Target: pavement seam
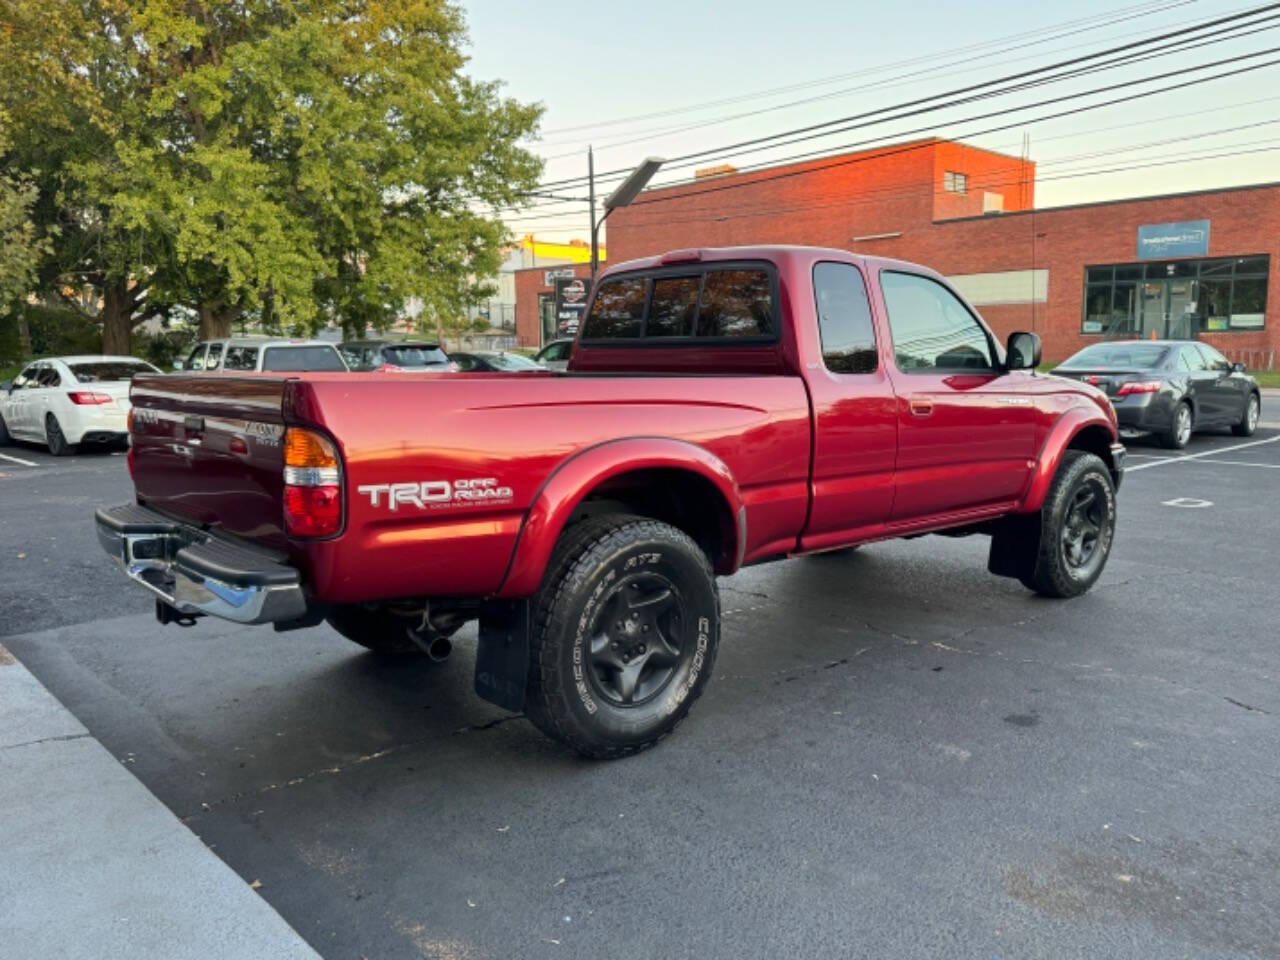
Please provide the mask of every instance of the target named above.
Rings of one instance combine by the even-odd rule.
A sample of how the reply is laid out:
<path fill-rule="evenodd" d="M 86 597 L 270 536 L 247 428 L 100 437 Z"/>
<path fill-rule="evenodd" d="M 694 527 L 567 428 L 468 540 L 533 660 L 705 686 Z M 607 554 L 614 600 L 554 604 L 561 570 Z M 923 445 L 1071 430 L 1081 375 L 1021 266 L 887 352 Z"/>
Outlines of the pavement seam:
<path fill-rule="evenodd" d="M 57 742 L 70 741 L 90 737 L 91 735 L 87 732 L 41 738 L 21 743 L 11 744 L 0 746 L 0 750 L 10 750 L 53 742 Z"/>

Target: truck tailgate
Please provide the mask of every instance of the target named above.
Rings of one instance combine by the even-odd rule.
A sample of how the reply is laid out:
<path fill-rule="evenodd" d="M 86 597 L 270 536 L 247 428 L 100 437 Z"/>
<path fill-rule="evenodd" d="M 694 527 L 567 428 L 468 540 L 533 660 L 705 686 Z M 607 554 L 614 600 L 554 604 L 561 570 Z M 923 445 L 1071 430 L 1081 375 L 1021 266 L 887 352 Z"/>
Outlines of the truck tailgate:
<path fill-rule="evenodd" d="M 131 394 L 133 409 L 133 472 L 138 501 L 172 516 L 214 530 L 220 530 L 281 550 L 287 545 L 282 526 L 283 401 L 287 380 L 279 377 L 174 376 L 143 375 L 134 379 Z"/>

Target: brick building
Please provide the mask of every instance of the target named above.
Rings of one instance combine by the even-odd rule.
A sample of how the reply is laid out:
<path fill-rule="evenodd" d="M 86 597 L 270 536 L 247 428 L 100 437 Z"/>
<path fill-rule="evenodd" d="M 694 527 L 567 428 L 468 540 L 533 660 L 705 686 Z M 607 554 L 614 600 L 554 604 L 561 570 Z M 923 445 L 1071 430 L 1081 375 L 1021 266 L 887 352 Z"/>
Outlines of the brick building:
<path fill-rule="evenodd" d="M 1058 360 L 1101 336 L 1198 336 L 1254 368 L 1280 367 L 1280 284 L 1270 267 L 1280 256 L 1280 183 L 1040 209 L 1034 209 L 1035 165 L 1028 161 L 954 142 L 931 139 L 740 174 L 720 166 L 686 184 L 645 192 L 632 206 L 616 210 L 609 219 L 610 260 L 616 263 L 677 248 L 773 243 L 827 246 L 921 262 L 947 274 L 1001 336 L 1015 328 L 1035 329 L 1044 339 L 1046 359 Z M 537 310 L 551 290 L 538 271 L 517 274 L 517 318 L 522 344 L 542 342 Z"/>

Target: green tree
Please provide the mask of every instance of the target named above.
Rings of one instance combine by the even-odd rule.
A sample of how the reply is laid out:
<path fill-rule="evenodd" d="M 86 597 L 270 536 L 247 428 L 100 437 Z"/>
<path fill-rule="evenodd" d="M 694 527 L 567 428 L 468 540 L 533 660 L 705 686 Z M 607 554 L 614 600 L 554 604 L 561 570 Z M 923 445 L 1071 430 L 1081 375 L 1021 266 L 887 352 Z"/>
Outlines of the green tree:
<path fill-rule="evenodd" d="M 91 0 L 50 4 L 45 0 L 0 0 L 0 99 L 16 121 L 12 159 L 38 171 L 37 224 L 61 228 L 40 277 L 51 289 L 91 286 L 100 291 L 105 350 L 127 350 L 129 330 L 144 318 L 180 304 L 199 312 L 203 336 L 226 335 L 238 319 L 265 316 L 280 326 L 310 329 L 328 321 L 383 329 L 413 297 L 429 316 L 461 313 L 475 295 L 463 278 L 496 273 L 505 236 L 496 208 L 518 203 L 540 175 L 540 161 L 516 144 L 535 130 L 541 109 L 504 98 L 497 86 L 465 75 L 465 21 L 457 8 L 443 0 Z"/>
<path fill-rule="evenodd" d="M 31 215 L 39 192 L 36 185 L 26 177 L 0 169 L 0 311 L 7 309 L 11 303 L 31 290 L 38 259 L 49 247 L 39 236 Z M 7 140 L 7 123 L 4 113 L 0 109 L 0 156 L 4 153 Z"/>

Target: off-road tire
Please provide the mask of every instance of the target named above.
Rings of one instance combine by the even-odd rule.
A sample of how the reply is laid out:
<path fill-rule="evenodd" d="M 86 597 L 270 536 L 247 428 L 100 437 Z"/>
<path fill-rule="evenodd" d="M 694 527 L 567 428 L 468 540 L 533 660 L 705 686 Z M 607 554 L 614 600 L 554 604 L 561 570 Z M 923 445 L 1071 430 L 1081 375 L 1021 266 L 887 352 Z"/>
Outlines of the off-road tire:
<path fill-rule="evenodd" d="M 720 631 L 720 603 L 713 570 L 706 554 L 683 532 L 660 521 L 629 515 L 606 515 L 584 519 L 565 530 L 555 548 L 541 587 L 532 601 L 531 649 L 525 700 L 525 715 L 544 733 L 592 759 L 612 759 L 639 753 L 669 735 L 682 721 L 712 674 Z M 678 641 L 678 653 L 669 675 L 645 700 L 629 704 L 611 697 L 596 669 L 591 650 L 591 632 L 599 620 L 612 620 L 610 603 L 627 603 L 626 589 L 645 577 L 667 582 L 675 596 L 676 614 L 663 632 Z"/>
<path fill-rule="evenodd" d="M 390 656 L 403 657 L 425 654 L 423 650 L 408 634 L 409 620 L 378 607 L 357 604 L 332 607 L 326 617 L 326 621 L 343 637 L 378 654 Z"/>
<path fill-rule="evenodd" d="M 51 455 L 55 457 L 60 457 L 74 454 L 77 450 L 76 445 L 68 443 L 55 416 L 51 413 L 46 416 L 45 428 L 46 434 L 46 444 Z"/>
<path fill-rule="evenodd" d="M 1028 588 L 1046 597 L 1067 598 L 1083 594 L 1096 582 L 1105 567 L 1114 538 L 1116 514 L 1115 487 L 1108 467 L 1097 455 L 1079 450 L 1067 450 L 1063 456 L 1040 512 L 1040 537 L 1033 570 L 1018 579 Z M 1068 550 L 1064 543 L 1064 528 L 1078 491 L 1090 487 L 1100 498 L 1100 529 L 1095 543 L 1101 552 L 1082 568 L 1075 567 L 1068 559 Z"/>
<path fill-rule="evenodd" d="M 1260 395 L 1256 392 L 1251 392 L 1242 412 L 1240 421 L 1231 428 L 1234 435 L 1244 437 L 1252 436 L 1255 432 L 1260 414 Z M 4 439 L 0 434 L 0 444 Z"/>
<path fill-rule="evenodd" d="M 1190 404 L 1185 401 L 1181 401 L 1172 416 L 1170 430 L 1156 435 L 1162 447 L 1169 449 L 1182 449 L 1186 447 L 1194 430 L 1194 414 Z M 1179 421 L 1180 416 L 1185 416 L 1189 419 L 1188 428 L 1184 434 L 1180 431 Z"/>

